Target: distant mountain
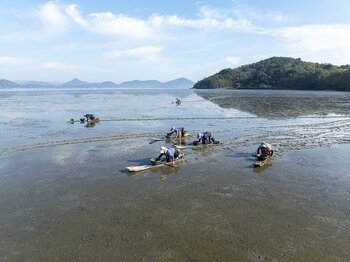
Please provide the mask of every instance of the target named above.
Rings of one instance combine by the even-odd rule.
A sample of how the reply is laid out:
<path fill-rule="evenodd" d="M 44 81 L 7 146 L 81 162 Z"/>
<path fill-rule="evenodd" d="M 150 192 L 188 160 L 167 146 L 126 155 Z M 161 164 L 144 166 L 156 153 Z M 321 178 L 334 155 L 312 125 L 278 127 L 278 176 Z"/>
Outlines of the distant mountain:
<path fill-rule="evenodd" d="M 70 88 L 68 87 L 79 88 L 113 88 L 118 87 L 118 85 L 111 81 L 107 81 L 99 83 L 94 83 L 83 81 L 77 78 L 74 78 L 74 79 L 63 84 L 59 87 Z"/>
<path fill-rule="evenodd" d="M 21 86 L 25 88 L 48 88 L 54 87 L 58 86 L 54 84 L 49 82 L 39 81 L 28 81 L 21 84 Z"/>
<path fill-rule="evenodd" d="M 97 87 L 104 88 L 112 88 L 117 87 L 119 86 L 115 83 L 111 81 L 104 81 L 106 82 L 97 83 L 93 84 Z"/>
<path fill-rule="evenodd" d="M 166 82 L 162 82 L 155 80 L 147 80 L 143 81 L 137 80 L 122 82 L 121 84 L 117 84 L 111 81 L 107 81 L 98 83 L 95 83 L 83 81 L 77 78 L 72 79 L 72 80 L 62 84 L 53 83 L 41 81 L 23 81 L 19 83 L 12 82 L 4 79 L 0 79 L 0 88 L 156 88 L 191 88 L 195 83 L 185 78 L 181 78 L 173 80 Z"/>
<path fill-rule="evenodd" d="M 74 79 L 65 83 L 60 86 L 63 87 L 73 87 L 77 88 L 78 86 L 78 88 L 83 87 L 92 87 L 92 83 L 86 82 L 87 81 L 82 81 L 77 78 L 74 78 Z"/>
<path fill-rule="evenodd" d="M 241 66 L 233 69 L 225 69 L 216 74 L 206 78 L 198 82 L 194 85 L 194 89 L 216 89 L 220 88 L 225 89 L 279 89 L 302 90 L 327 90 L 350 91 L 350 65 L 337 66 L 330 64 L 324 64 L 305 62 L 299 59 L 284 57 L 273 57 L 268 59 L 264 60 L 248 65 Z"/>
<path fill-rule="evenodd" d="M 168 87 L 169 88 L 192 88 L 195 83 L 192 81 L 188 79 L 181 77 L 183 78 L 180 78 L 163 83 L 163 85 Z"/>
<path fill-rule="evenodd" d="M 14 82 L 4 79 L 0 79 L 0 88 L 19 88 L 22 87 L 18 84 Z"/>
<path fill-rule="evenodd" d="M 122 83 L 118 85 L 118 87 L 125 88 L 159 88 L 162 86 L 162 82 L 155 80 L 147 80 L 143 81 L 137 80 L 132 80 L 134 81 L 130 81 L 122 82 Z"/>
<path fill-rule="evenodd" d="M 141 80 L 127 81 L 122 83 L 118 85 L 118 87 L 125 88 L 189 88 L 193 87 L 194 84 L 195 83 L 185 78 L 180 78 L 178 79 L 173 80 L 166 82 L 162 82 L 155 80 L 151 80 L 139 81 Z"/>

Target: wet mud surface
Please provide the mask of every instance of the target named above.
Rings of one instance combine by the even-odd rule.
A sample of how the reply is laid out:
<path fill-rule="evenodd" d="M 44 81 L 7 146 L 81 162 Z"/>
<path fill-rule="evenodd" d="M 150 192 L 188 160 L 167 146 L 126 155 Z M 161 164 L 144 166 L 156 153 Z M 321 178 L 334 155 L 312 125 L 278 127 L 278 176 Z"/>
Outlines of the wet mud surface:
<path fill-rule="evenodd" d="M 315 109 L 304 108 L 296 115 L 288 97 L 280 94 L 271 94 L 270 101 L 279 101 L 280 112 L 273 106 L 265 118 L 255 112 L 253 100 L 257 100 L 266 94 L 250 94 L 243 106 L 237 107 L 237 99 L 230 100 L 226 94 L 225 107 L 216 102 L 222 93 L 212 92 L 209 100 L 188 90 L 149 95 L 145 93 L 136 95 L 133 91 L 111 93 L 97 92 L 92 110 L 102 121 L 91 129 L 79 124 L 68 125 L 65 120 L 85 113 L 83 106 L 93 95 L 76 92 L 50 95 L 38 93 L 29 94 L 33 102 L 26 102 L 27 94 L 0 95 L 2 111 L 0 161 L 0 261 L 207 261 L 348 261 L 350 257 L 350 176 L 348 169 L 350 115 L 345 110 L 349 104 L 350 97 L 347 93 L 331 94 L 321 99 Z M 205 147 L 183 149 L 187 160 L 174 167 L 162 167 L 138 173 L 127 173 L 124 167 L 148 164 L 151 157 L 157 156 L 161 145 L 171 146 L 174 141 L 152 142 L 154 137 L 161 137 L 173 125 L 184 126 L 195 136 L 196 132 L 210 130 L 223 144 Z M 261 168 L 252 168 L 255 160 L 251 155 L 261 139 L 272 143 L 277 154 L 272 161 Z M 55 112 L 46 113 L 37 106 L 37 102 L 56 105 Z M 182 104 L 176 107 L 170 103 L 180 96 Z M 307 97 L 309 108 L 316 94 L 303 95 Z M 155 110 L 154 105 L 157 100 L 164 101 L 157 105 L 162 109 Z M 17 108 L 17 103 L 26 106 L 23 111 Z M 294 92 L 291 97 L 299 97 L 301 92 Z M 94 111 L 103 105 L 105 110 Z M 143 105 L 135 105 L 141 98 Z M 246 97 L 244 91 L 237 96 Z M 192 137 L 184 143 L 190 144 Z"/>
<path fill-rule="evenodd" d="M 134 163 L 118 142 L 106 145 L 96 143 L 88 145 L 78 145 L 36 150 L 11 154 L 2 158 L 0 185 L 0 207 L 1 235 L 0 256 L 3 261 L 109 261 L 113 260 L 180 261 L 220 261 L 233 259 L 243 261 L 347 261 L 350 257 L 350 174 L 348 170 L 347 155 L 350 149 L 348 145 L 299 151 L 290 151 L 282 157 L 271 160 L 272 164 L 261 170 L 252 168 L 255 159 L 248 154 L 254 148 L 242 148 L 242 151 L 216 152 L 208 149 L 188 153 L 190 159 L 174 168 L 166 167 L 138 173 L 127 173 L 119 167 L 146 162 L 144 153 L 133 154 Z M 14 164 L 14 160 L 22 162 L 20 166 Z M 151 145 L 144 151 L 150 154 Z"/>

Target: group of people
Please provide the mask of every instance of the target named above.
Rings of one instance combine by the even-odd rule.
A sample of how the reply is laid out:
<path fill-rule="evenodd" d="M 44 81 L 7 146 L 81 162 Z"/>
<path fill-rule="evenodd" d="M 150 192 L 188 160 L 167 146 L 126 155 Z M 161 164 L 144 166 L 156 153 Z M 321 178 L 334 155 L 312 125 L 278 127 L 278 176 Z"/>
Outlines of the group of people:
<path fill-rule="evenodd" d="M 204 144 L 216 143 L 215 139 L 211 133 L 212 132 L 207 131 L 206 132 L 200 133 L 197 134 L 197 137 L 198 141 L 194 141 L 193 144 L 193 145 Z M 170 139 L 174 134 L 176 139 L 180 139 L 186 137 L 187 133 L 188 134 L 184 127 L 180 127 L 176 128 L 177 127 L 172 127 L 170 130 L 170 132 L 166 134 L 166 138 L 169 139 Z"/>
<path fill-rule="evenodd" d="M 173 148 L 168 148 L 163 145 L 160 149 L 160 155 L 155 159 L 154 163 L 161 161 L 165 156 L 166 162 L 174 166 L 175 165 L 175 161 L 181 154 L 179 149 L 175 147 Z M 205 144 L 203 145 L 214 143 L 214 144 L 219 143 L 215 139 L 211 132 L 207 131 L 202 133 L 198 133 L 196 137 L 199 140 L 193 141 L 193 145 Z M 272 156 L 273 152 L 271 144 L 262 141 L 259 146 L 257 150 L 257 156 L 262 158 L 266 158 Z M 172 127 L 169 133 L 166 134 L 166 138 L 169 139 L 173 136 L 177 139 L 181 139 L 185 137 L 187 133 L 183 127 L 175 128 L 177 127 Z"/>

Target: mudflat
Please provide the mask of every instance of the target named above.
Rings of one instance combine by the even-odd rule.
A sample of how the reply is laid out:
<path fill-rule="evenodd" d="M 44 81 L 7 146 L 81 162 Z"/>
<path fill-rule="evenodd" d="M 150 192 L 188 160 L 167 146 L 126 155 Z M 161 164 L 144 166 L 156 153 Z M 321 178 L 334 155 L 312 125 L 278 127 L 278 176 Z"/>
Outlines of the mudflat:
<path fill-rule="evenodd" d="M 346 134 L 349 130 L 348 115 L 339 113 L 349 105 L 347 94 L 328 94 L 334 98 L 325 100 L 328 106 L 332 100 L 337 111 L 327 113 L 327 106 L 320 107 L 310 115 L 288 116 L 287 111 L 281 116 L 271 114 L 273 118 L 266 118 L 234 109 L 237 99 L 224 101 L 234 108 L 224 108 L 189 91 L 184 91 L 181 107 L 171 108 L 171 102 L 162 104 L 164 112 L 152 115 L 155 96 L 127 93 L 97 94 L 96 103 L 106 106 L 98 115 L 102 121 L 91 129 L 79 124 L 62 124 L 63 117 L 79 113 L 84 103 L 91 98 L 91 94 L 50 94 L 31 94 L 33 106 L 27 105 L 28 112 L 16 112 L 15 103 L 25 103 L 24 98 L 18 94 L 2 98 L 2 132 L 13 131 L 4 138 L 0 152 L 0 257 L 2 261 L 133 261 L 137 260 L 156 261 L 335 261 L 346 261 L 350 259 L 350 174 L 347 161 L 350 150 Z M 173 125 L 185 125 L 190 132 L 210 130 L 223 144 L 194 150 L 190 148 L 182 150 L 187 160 L 174 167 L 165 166 L 137 173 L 129 173 L 124 167 L 148 164 L 151 157 L 157 156 L 161 145 L 172 146 L 172 142 L 161 141 L 150 144 L 151 138 L 165 133 Z M 252 155 L 261 139 L 274 144 L 276 153 L 271 162 L 261 168 L 253 168 L 255 159 Z M 41 116 L 39 108 L 33 105 L 39 100 L 55 102 L 62 111 Z M 143 105 L 128 105 L 136 109 L 127 115 L 127 106 L 119 113 L 118 97 L 146 100 Z M 181 94 L 171 92 L 158 95 L 171 101 Z M 281 99 L 279 93 L 275 93 L 275 99 L 287 108 L 289 96 Z M 200 115 L 193 107 L 207 114 L 198 122 Z M 73 111 L 63 111 L 67 104 L 73 105 Z M 253 94 L 244 92 L 237 94 L 245 97 Z M 302 96 L 297 91 L 293 96 Z M 179 111 L 184 113 L 177 119 Z M 82 104 L 74 104 L 78 99 Z"/>
<path fill-rule="evenodd" d="M 350 174 L 348 170 L 347 156 L 350 146 L 346 145 L 291 152 L 273 160 L 271 165 L 262 170 L 253 169 L 254 158 L 247 154 L 251 148 L 245 148 L 240 151 L 196 152 L 192 159 L 175 167 L 164 167 L 131 175 L 119 167 L 129 163 L 130 156 L 120 153 L 120 143 L 96 144 L 63 147 L 59 149 L 42 149 L 12 154 L 1 158 L 0 200 L 1 242 L 0 255 L 4 261 L 64 261 L 77 259 L 82 261 L 111 260 L 151 260 L 155 261 L 178 260 L 204 261 L 209 260 L 280 261 L 309 261 L 313 259 L 320 261 L 346 261 L 350 256 L 350 213 L 349 198 Z M 136 160 L 143 161 L 141 153 L 136 155 Z M 59 153 L 66 152 L 66 159 Z"/>

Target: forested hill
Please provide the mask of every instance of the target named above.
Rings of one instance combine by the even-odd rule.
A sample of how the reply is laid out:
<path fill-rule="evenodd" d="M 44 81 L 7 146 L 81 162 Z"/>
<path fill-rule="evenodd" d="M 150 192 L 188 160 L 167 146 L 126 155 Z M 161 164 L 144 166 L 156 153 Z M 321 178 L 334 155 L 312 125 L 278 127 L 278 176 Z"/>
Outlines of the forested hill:
<path fill-rule="evenodd" d="M 225 69 L 216 74 L 206 78 L 196 83 L 193 88 L 200 89 L 215 89 L 219 88 L 232 89 L 281 89 L 304 90 L 327 90 L 350 91 L 350 65 L 338 66 L 330 64 L 324 64 L 305 62 L 300 59 L 289 58 L 285 57 L 274 57 L 252 64 L 246 65 L 233 69 Z"/>

